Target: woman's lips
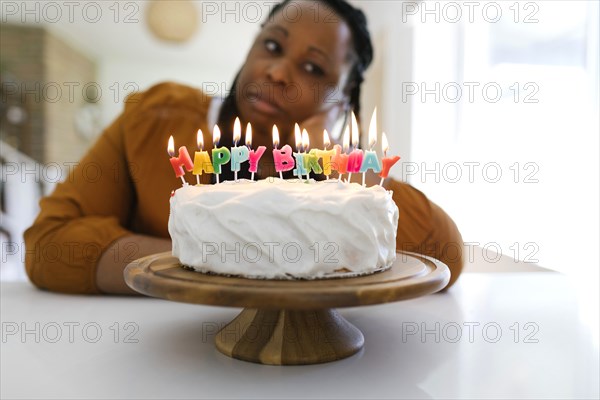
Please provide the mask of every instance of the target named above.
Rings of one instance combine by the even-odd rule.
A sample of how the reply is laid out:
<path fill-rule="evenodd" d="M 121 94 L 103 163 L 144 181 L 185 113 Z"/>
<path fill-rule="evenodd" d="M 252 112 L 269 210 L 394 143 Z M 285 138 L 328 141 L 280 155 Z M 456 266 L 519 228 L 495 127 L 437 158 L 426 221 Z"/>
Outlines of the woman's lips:
<path fill-rule="evenodd" d="M 271 115 L 278 114 L 281 112 L 281 109 L 276 105 L 270 102 L 263 100 L 259 98 L 256 98 L 249 101 L 252 107 L 258 112 Z"/>

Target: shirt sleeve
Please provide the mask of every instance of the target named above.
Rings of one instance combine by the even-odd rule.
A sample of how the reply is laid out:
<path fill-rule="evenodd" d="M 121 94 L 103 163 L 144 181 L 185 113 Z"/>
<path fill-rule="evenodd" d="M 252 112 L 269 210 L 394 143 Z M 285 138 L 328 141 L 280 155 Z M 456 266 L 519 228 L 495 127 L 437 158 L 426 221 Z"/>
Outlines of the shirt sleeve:
<path fill-rule="evenodd" d="M 393 190 L 393 198 L 399 209 L 399 221 L 397 235 L 397 250 L 413 252 L 433 257 L 443 262 L 449 267 L 451 274 L 450 282 L 445 289 L 447 289 L 455 283 L 463 269 L 464 261 L 464 244 L 460 233 L 455 223 L 441 208 L 431 201 L 421 192 L 408 184 L 391 179 L 387 179 L 384 186 L 389 190 Z"/>
<path fill-rule="evenodd" d="M 66 293 L 100 293 L 96 283 L 96 266 L 101 255 L 115 240 L 132 233 L 124 228 L 129 220 L 134 196 L 134 191 L 125 154 L 122 127 L 123 121 L 134 105 L 127 105 L 123 114 L 111 125 L 107 128 L 88 152 L 72 170 L 65 181 L 59 184 L 51 195 L 40 200 L 40 212 L 33 224 L 24 234 L 26 252 L 25 261 L 26 271 L 31 281 L 39 288 Z"/>

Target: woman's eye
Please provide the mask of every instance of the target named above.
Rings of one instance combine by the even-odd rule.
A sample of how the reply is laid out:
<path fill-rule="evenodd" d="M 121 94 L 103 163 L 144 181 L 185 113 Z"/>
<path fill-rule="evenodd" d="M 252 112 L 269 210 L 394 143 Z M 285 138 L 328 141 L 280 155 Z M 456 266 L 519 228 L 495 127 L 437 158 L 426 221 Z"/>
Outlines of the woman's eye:
<path fill-rule="evenodd" d="M 312 63 L 306 63 L 304 67 L 305 71 L 311 74 L 322 76 L 324 73 L 323 69 L 316 65 Z"/>
<path fill-rule="evenodd" d="M 281 48 L 279 44 L 273 40 L 267 39 L 264 43 L 265 47 L 269 52 L 276 53 L 280 52 Z"/>

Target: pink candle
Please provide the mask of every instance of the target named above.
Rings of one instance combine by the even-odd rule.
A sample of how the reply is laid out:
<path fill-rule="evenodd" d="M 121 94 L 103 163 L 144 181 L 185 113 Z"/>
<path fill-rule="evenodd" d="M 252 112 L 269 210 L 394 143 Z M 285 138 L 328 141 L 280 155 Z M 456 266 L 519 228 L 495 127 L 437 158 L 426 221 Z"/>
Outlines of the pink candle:
<path fill-rule="evenodd" d="M 168 143 L 168 154 L 171 156 L 170 161 L 175 173 L 176 177 L 181 178 L 183 184 L 186 185 L 187 183 L 184 178 L 185 173 L 184 166 L 187 171 L 192 171 L 194 166 L 194 165 L 185 146 L 182 146 L 179 148 L 178 157 L 174 157 L 174 141 L 173 136 L 170 136 Z"/>
<path fill-rule="evenodd" d="M 400 158 L 399 156 L 386 157 L 389 146 L 386 134 L 382 132 L 382 148 L 384 155 L 382 162 L 382 169 L 379 175 L 381 177 L 380 186 L 383 186 L 384 179 L 388 177 L 389 172 L 391 168 Z"/>
<path fill-rule="evenodd" d="M 245 137 L 246 145 L 249 150 L 249 162 L 250 166 L 248 171 L 251 172 L 251 180 L 254 180 L 254 175 L 257 171 L 259 161 L 267 148 L 264 146 L 259 146 L 256 151 L 252 149 L 252 130 L 251 125 L 252 124 L 248 123 L 246 129 L 246 133 Z"/>
<path fill-rule="evenodd" d="M 278 149 L 279 143 L 279 133 L 275 124 L 273 127 L 273 155 L 275 166 L 276 171 L 279 172 L 280 179 L 284 179 L 283 178 L 282 172 L 290 170 L 294 168 L 294 161 L 292 155 L 292 148 L 288 145 L 283 146 L 282 149 Z"/>
<path fill-rule="evenodd" d="M 362 163 L 363 156 L 363 152 L 357 148 L 359 143 L 359 130 L 357 120 L 353 111 L 351 114 L 351 131 L 353 151 L 350 153 L 348 163 L 348 171 L 349 175 L 348 182 L 351 183 L 352 173 L 356 173 L 360 171 L 360 167 Z"/>

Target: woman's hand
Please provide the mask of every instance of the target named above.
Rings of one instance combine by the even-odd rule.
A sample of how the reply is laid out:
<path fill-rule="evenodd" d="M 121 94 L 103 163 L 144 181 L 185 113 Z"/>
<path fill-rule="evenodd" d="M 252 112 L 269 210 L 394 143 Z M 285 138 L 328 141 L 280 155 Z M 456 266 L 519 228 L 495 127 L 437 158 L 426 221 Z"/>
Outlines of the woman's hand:
<path fill-rule="evenodd" d="M 332 130 L 339 119 L 343 117 L 344 113 L 345 103 L 339 102 L 332 105 L 322 112 L 314 115 L 299 124 L 302 129 L 306 129 L 309 133 L 311 142 L 310 144 L 310 148 L 323 148 L 323 130 L 327 129 L 331 137 Z"/>
<path fill-rule="evenodd" d="M 103 293 L 114 294 L 139 294 L 127 286 L 124 279 L 124 270 L 127 265 L 135 260 L 144 256 L 171 250 L 172 244 L 170 239 L 160 238 L 142 235 L 133 235 L 123 237 L 116 241 L 108 248 L 104 252 L 101 256 L 97 266 L 96 277 L 97 286 Z"/>

